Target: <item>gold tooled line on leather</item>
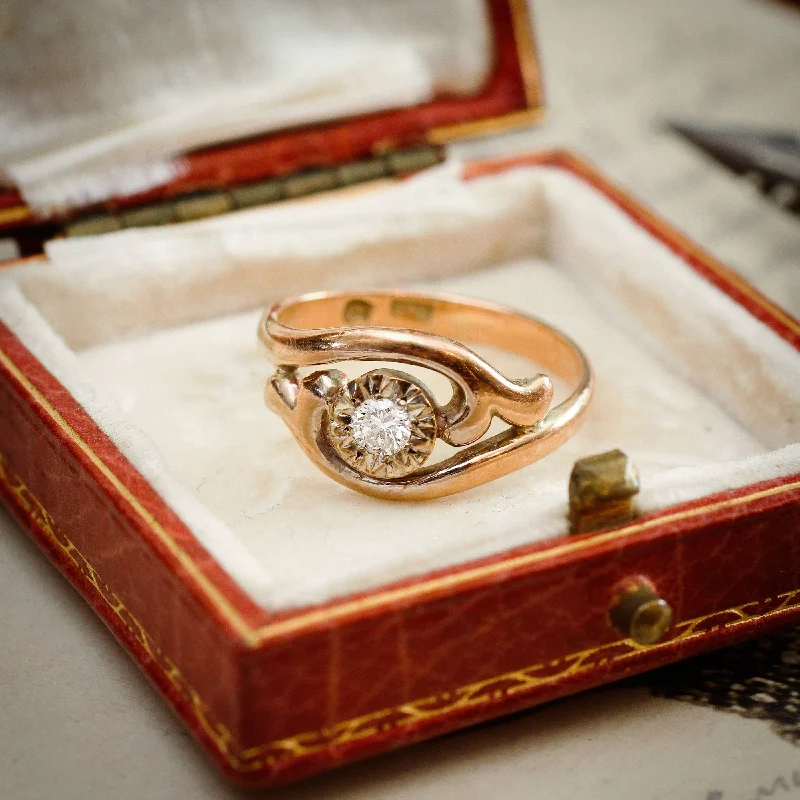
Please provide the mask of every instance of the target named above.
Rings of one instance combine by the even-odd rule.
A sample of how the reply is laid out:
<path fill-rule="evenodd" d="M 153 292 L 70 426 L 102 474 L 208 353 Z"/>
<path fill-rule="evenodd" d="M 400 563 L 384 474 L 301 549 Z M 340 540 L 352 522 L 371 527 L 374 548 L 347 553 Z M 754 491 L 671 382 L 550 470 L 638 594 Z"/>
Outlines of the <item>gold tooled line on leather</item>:
<path fill-rule="evenodd" d="M 147 656 L 173 687 L 190 705 L 192 714 L 218 750 L 234 768 L 237 761 L 230 731 L 223 724 L 210 721 L 207 706 L 199 695 L 189 684 L 177 666 L 169 659 L 120 598 L 108 585 L 72 541 L 62 533 L 57 533 L 55 521 L 52 516 L 19 476 L 12 471 L 6 457 L 0 452 L 0 483 L 43 536 L 63 554 L 87 581 L 145 652 Z"/>
<path fill-rule="evenodd" d="M 498 116 L 452 124 L 433 128 L 426 133 L 426 141 L 433 145 L 442 145 L 460 139 L 474 137 L 484 137 L 508 132 L 517 128 L 533 126 L 544 120 L 546 113 L 543 108 L 530 108 L 512 112 Z"/>
<path fill-rule="evenodd" d="M 32 216 L 32 212 L 27 205 L 18 205 L 0 209 L 0 225 L 9 225 L 26 219 Z"/>
<path fill-rule="evenodd" d="M 463 709 L 489 705 L 591 670 L 602 665 L 606 667 L 634 657 L 645 651 L 659 650 L 677 643 L 699 638 L 712 630 L 729 629 L 748 622 L 768 618 L 800 606 L 800 588 L 771 598 L 750 602 L 680 623 L 675 626 L 673 636 L 654 645 L 640 645 L 627 638 L 567 655 L 561 658 L 506 673 L 433 696 L 409 702 L 338 723 L 317 732 L 306 732 L 261 746 L 244 749 L 239 756 L 249 771 L 267 768 L 287 759 L 308 756 L 327 748 L 351 743 L 390 729 L 428 722 Z M 761 608 L 770 609 L 762 613 L 756 613 Z"/>
<path fill-rule="evenodd" d="M 543 105 L 541 76 L 527 0 L 507 0 L 511 19 L 514 39 L 525 96 L 526 107 L 499 116 L 465 121 L 436 127 L 429 130 L 426 135 L 426 140 L 433 144 L 442 144 L 463 138 L 488 136 L 510 131 L 516 128 L 538 124 L 545 118 L 545 110 Z"/>
<path fill-rule="evenodd" d="M 535 42 L 532 27 L 532 21 L 529 11 L 528 0 L 508 0 L 515 43 L 528 107 L 532 109 L 539 109 L 542 104 L 542 84 Z"/>
<path fill-rule="evenodd" d="M 258 746 L 241 749 L 236 747 L 231 731 L 223 724 L 212 720 L 207 704 L 117 595 L 109 587 L 75 545 L 62 533 L 57 533 L 53 518 L 18 475 L 12 473 L 4 456 L 0 452 L 0 482 L 43 535 L 70 560 L 146 653 L 152 664 L 188 704 L 188 713 L 195 719 L 217 751 L 234 771 L 249 773 L 266 769 L 334 747 L 365 739 L 392 729 L 432 721 L 458 711 L 490 705 L 572 676 L 628 659 L 646 651 L 656 650 L 701 637 L 707 633 L 774 616 L 800 606 L 800 588 L 773 597 L 752 601 L 674 625 L 670 638 L 653 645 L 640 645 L 629 639 L 623 639 L 462 686 L 455 689 L 335 723 L 317 731 L 307 731 Z"/>

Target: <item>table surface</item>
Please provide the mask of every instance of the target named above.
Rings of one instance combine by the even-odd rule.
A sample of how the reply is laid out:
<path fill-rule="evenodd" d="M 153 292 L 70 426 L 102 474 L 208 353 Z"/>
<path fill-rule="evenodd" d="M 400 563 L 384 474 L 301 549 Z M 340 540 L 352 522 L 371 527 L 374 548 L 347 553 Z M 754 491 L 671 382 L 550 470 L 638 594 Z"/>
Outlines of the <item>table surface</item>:
<path fill-rule="evenodd" d="M 666 118 L 800 131 L 800 14 L 778 4 L 755 0 L 536 0 L 536 18 L 549 101 L 548 121 L 541 128 L 454 147 L 454 157 L 474 157 L 566 145 L 581 152 L 794 313 L 800 312 L 800 224 L 662 128 Z M 587 693 L 505 720 L 368 761 L 266 795 L 283 798 L 441 798 L 445 794 L 465 800 L 497 795 L 509 800 L 527 798 L 751 798 L 769 791 L 780 797 L 800 789 L 800 751 L 766 722 L 656 696 L 647 687 L 624 685 Z M 0 511 L 0 798 L 27 800 L 85 798 L 231 798 L 248 796 L 226 785 L 99 620 L 10 519 Z"/>

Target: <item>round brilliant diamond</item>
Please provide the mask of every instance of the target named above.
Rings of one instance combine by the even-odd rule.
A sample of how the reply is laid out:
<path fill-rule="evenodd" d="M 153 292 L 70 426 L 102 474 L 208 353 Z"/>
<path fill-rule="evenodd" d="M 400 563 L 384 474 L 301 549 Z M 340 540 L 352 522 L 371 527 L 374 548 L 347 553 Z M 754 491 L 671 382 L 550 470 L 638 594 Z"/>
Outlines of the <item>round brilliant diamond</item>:
<path fill-rule="evenodd" d="M 360 404 L 352 414 L 350 425 L 350 433 L 359 447 L 384 457 L 395 455 L 408 444 L 411 436 L 411 420 L 408 413 L 393 400 L 385 398 L 369 398 Z"/>

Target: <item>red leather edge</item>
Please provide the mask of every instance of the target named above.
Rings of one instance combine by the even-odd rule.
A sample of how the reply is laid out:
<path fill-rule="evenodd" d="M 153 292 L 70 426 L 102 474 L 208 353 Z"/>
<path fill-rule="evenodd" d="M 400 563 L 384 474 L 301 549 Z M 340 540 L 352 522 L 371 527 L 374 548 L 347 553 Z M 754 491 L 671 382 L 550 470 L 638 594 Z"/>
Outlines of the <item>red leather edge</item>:
<path fill-rule="evenodd" d="M 658 239 L 696 271 L 795 347 L 800 350 L 800 322 L 777 304 L 767 298 L 735 271 L 722 264 L 695 242 L 666 222 L 643 202 L 609 180 L 601 171 L 585 158 L 567 150 L 551 150 L 527 155 L 503 157 L 483 160 L 467 165 L 466 178 L 471 179 L 525 164 L 552 166 L 566 170 L 590 184 L 614 203 L 638 224 Z"/>
<path fill-rule="evenodd" d="M 703 499 L 644 518 L 625 530 L 531 547 L 316 608 L 270 617 L 239 590 L 68 393 L 5 328 L 0 328 L 1 443 L 0 494 L 50 557 L 95 608 L 226 773 L 239 782 L 262 785 L 285 781 L 730 643 L 800 619 L 800 554 L 792 544 L 800 529 L 800 475 Z M 574 156 L 558 153 L 474 165 L 473 174 L 529 163 L 546 163 L 567 169 L 591 182 L 699 270 L 797 346 L 797 323 L 747 286 Z M 622 638 L 607 624 L 606 609 L 616 582 L 634 573 L 648 576 L 674 608 L 676 621 L 665 643 L 641 650 Z"/>
<path fill-rule="evenodd" d="M 12 375 L 0 364 L 0 498 L 46 554 L 90 604 L 209 751 L 219 752 L 219 744 L 212 741 L 199 710 L 207 708 L 212 720 L 225 720 L 224 730 L 238 728 L 241 705 L 241 652 L 245 647 L 220 614 L 179 568 L 164 557 L 146 536 L 126 505 L 66 445 L 63 434 L 50 428 L 20 392 Z M 201 687 L 202 705 L 196 702 L 195 682 Z M 188 550 L 201 554 L 199 546 Z"/>

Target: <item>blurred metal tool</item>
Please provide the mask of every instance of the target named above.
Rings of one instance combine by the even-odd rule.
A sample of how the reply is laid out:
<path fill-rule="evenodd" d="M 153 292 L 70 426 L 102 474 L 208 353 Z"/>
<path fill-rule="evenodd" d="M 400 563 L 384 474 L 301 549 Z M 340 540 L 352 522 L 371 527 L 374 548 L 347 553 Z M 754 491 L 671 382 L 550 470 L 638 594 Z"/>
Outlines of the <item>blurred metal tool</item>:
<path fill-rule="evenodd" d="M 689 141 L 728 169 L 749 181 L 763 194 L 785 210 L 800 216 L 800 133 L 723 128 L 675 122 L 669 122 L 668 127 Z"/>

